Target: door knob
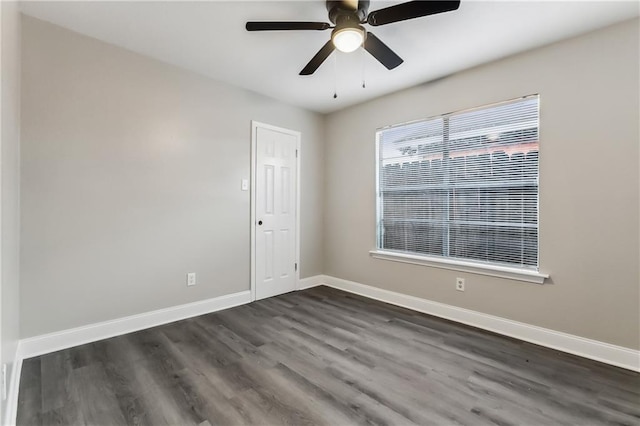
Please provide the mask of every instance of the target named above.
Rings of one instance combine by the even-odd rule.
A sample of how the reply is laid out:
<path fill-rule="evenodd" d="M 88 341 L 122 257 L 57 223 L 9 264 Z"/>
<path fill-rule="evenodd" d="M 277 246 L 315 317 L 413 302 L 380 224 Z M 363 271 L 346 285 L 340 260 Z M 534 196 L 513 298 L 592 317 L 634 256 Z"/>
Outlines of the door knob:
<path fill-rule="evenodd" d="M 262 225 L 263 224 L 262 220 L 259 220 L 258 223 L 258 225 Z"/>

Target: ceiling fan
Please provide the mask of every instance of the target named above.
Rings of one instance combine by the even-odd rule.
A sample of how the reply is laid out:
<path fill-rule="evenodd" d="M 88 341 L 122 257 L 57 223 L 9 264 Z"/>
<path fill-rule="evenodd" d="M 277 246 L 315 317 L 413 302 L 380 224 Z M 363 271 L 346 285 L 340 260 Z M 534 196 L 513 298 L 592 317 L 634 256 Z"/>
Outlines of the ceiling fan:
<path fill-rule="evenodd" d="M 368 13 L 370 0 L 326 0 L 326 5 L 329 17 L 334 26 L 324 22 L 285 22 L 277 21 L 255 22 L 246 22 L 246 31 L 314 30 L 323 30 L 332 29 L 331 39 L 324 45 L 301 71 L 300 75 L 312 75 L 335 49 L 345 52 L 353 52 L 361 46 L 390 71 L 400 65 L 403 61 L 397 54 L 372 33 L 366 30 L 361 24 L 377 26 L 455 10 L 459 7 L 460 1 L 410 1 L 374 11 Z"/>

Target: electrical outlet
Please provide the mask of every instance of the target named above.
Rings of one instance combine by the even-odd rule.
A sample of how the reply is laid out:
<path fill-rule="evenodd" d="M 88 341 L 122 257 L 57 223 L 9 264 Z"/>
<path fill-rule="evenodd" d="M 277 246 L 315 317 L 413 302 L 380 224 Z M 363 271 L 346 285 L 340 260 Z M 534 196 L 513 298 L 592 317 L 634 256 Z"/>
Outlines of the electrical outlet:
<path fill-rule="evenodd" d="M 187 276 L 187 286 L 195 286 L 196 284 L 196 274 L 195 272 L 193 273 L 188 273 Z"/>
<path fill-rule="evenodd" d="M 465 291 L 465 279 L 463 278 L 456 278 L 456 290 L 459 291 Z"/>
<path fill-rule="evenodd" d="M 2 400 L 6 400 L 7 398 L 7 364 L 2 364 L 1 379 L 2 383 L 1 384 L 1 396 Z"/>

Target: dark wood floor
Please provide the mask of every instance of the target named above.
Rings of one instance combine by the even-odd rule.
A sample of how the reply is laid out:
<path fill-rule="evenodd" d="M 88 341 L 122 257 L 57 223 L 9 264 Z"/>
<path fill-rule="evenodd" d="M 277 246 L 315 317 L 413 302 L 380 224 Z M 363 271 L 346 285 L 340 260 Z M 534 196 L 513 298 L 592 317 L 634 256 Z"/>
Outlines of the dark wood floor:
<path fill-rule="evenodd" d="M 630 372 L 324 287 L 283 295 L 251 304 L 26 360 L 22 370 L 18 414 L 18 425 L 63 424 L 112 425 L 137 424 L 153 425 L 310 424 L 380 424 L 553 425 L 640 424 L 640 375 Z"/>

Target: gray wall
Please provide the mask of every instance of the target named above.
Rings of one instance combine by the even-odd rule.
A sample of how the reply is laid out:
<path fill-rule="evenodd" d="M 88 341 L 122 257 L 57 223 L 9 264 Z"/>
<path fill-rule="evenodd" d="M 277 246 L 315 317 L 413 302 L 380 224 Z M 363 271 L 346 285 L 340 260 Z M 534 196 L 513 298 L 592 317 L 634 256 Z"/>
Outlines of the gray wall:
<path fill-rule="evenodd" d="M 22 157 L 22 182 L 21 337 L 27 337 L 246 290 L 250 287 L 250 193 L 240 190 L 241 179 L 250 176 L 250 120 L 256 120 L 302 132 L 301 201 L 301 278 L 323 273 L 322 201 L 324 120 L 321 116 L 215 81 L 25 16 L 23 22 Z M 186 288 L 186 272 L 197 272 L 198 285 Z"/>
<path fill-rule="evenodd" d="M 639 62 L 638 19 L 583 36 L 502 60 L 332 114 L 327 119 L 325 207 L 325 273 L 333 276 L 631 348 L 640 349 L 639 204 Z M 533 93 L 541 95 L 540 140 L 540 269 L 552 275 L 548 286 L 373 259 L 367 253 L 375 247 L 375 130 L 379 127 L 509 99 Z M 455 276 L 466 277 L 466 292 L 454 291 Z"/>
<path fill-rule="evenodd" d="M 1 249 L 0 322 L 0 353 L 1 363 L 7 363 L 7 376 L 9 380 L 14 372 L 14 363 L 19 335 L 19 292 L 20 182 L 20 17 L 16 3 L 3 1 L 0 3 L 1 25 L 1 97 L 0 138 L 1 150 L 0 154 L 1 184 Z M 1 401 L 0 423 L 6 412 L 6 401 Z"/>

